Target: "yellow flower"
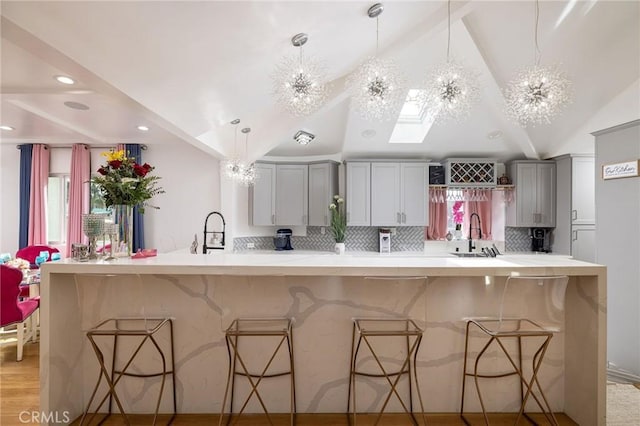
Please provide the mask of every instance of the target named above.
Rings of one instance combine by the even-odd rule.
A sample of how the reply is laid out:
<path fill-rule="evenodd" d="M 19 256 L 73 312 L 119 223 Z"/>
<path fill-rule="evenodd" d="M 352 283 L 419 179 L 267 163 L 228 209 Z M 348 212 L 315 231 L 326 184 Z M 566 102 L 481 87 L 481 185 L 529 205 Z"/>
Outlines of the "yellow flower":
<path fill-rule="evenodd" d="M 112 151 L 114 150 L 106 152 L 101 153 L 101 155 L 107 158 L 107 162 L 118 160 L 116 161 L 123 161 L 125 158 L 125 154 L 124 150 Z"/>

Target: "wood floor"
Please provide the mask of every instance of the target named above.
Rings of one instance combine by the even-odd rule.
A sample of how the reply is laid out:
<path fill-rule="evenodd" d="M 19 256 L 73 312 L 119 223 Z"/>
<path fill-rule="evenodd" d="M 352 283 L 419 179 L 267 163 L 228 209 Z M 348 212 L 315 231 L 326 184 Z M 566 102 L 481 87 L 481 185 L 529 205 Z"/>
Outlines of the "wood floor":
<path fill-rule="evenodd" d="M 34 424 L 38 422 L 31 422 L 31 413 L 39 413 L 39 344 L 26 344 L 23 361 L 15 362 L 16 348 L 15 343 L 2 344 L 0 352 L 0 425 L 5 426 Z M 349 426 L 346 414 L 298 414 L 296 425 L 301 426 Z M 180 414 L 174 420 L 173 425 L 218 425 L 219 416 L 212 414 Z M 425 416 L 428 424 L 434 426 L 465 425 L 457 414 L 429 414 Z M 238 419 L 234 418 L 232 424 L 252 426 L 266 426 L 270 424 L 265 415 L 247 415 Z M 412 424 L 407 415 L 399 414 L 385 414 L 379 426 L 403 426 Z M 492 425 L 500 426 L 513 425 L 516 415 L 502 414 L 491 414 L 490 419 Z M 148 425 L 152 423 L 152 416 L 138 415 L 129 417 L 132 425 Z M 357 425 L 373 425 L 376 419 L 376 415 L 357 415 Z M 290 425 L 289 415 L 272 415 L 274 425 Z M 114 414 L 102 424 L 107 425 L 122 425 L 126 424 L 120 416 Z M 560 425 L 577 425 L 572 420 L 560 413 L 558 420 Z M 483 425 L 482 415 L 469 415 L 468 418 L 473 425 Z M 538 417 L 534 418 L 542 425 L 549 424 Z M 165 424 L 167 417 L 159 419 L 158 424 Z M 525 425 L 530 424 L 524 420 L 519 423 Z M 92 424 L 97 424 L 100 419 L 96 419 Z M 72 424 L 79 424 L 78 419 Z"/>

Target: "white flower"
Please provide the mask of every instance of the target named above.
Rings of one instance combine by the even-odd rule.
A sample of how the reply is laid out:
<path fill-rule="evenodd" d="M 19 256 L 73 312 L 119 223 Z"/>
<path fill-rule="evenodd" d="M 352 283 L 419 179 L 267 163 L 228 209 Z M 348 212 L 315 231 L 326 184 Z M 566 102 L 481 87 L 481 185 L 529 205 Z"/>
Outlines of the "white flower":
<path fill-rule="evenodd" d="M 343 203 L 344 201 L 344 199 L 342 198 L 338 198 L 337 201 L 337 203 Z"/>
<path fill-rule="evenodd" d="M 127 183 L 136 182 L 139 180 L 135 178 L 125 177 L 123 177 L 122 179 L 122 183 L 126 184 Z"/>
<path fill-rule="evenodd" d="M 337 205 L 333 203 L 329 205 L 329 209 L 334 210 L 332 209 L 336 209 L 337 206 L 335 206 Z"/>
<path fill-rule="evenodd" d="M 340 198 L 340 196 L 339 195 L 335 195 L 332 197 L 336 200 L 339 200 Z"/>

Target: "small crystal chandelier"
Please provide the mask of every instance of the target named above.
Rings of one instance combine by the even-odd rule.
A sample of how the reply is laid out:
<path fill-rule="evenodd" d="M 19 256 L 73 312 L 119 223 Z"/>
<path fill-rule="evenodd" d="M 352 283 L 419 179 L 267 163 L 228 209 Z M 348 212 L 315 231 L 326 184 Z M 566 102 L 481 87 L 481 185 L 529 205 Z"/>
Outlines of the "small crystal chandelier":
<path fill-rule="evenodd" d="M 251 186 L 255 184 L 256 176 L 256 171 L 254 163 L 249 164 L 248 160 L 243 163 L 237 180 L 241 183 L 246 186 Z M 251 130 L 250 128 L 244 128 L 240 131 L 245 134 L 245 158 L 248 158 L 248 137 Z"/>
<path fill-rule="evenodd" d="M 376 4 L 368 9 L 368 16 L 376 19 L 376 55 L 370 58 L 348 77 L 346 85 L 352 95 L 352 106 L 366 121 L 388 120 L 395 117 L 399 111 L 406 95 L 405 82 L 404 78 L 399 71 L 398 67 L 393 61 L 377 58 L 379 41 L 379 22 L 378 18 L 384 9 L 383 4 Z"/>
<path fill-rule="evenodd" d="M 540 51 L 538 45 L 538 30 L 539 8 L 538 0 L 536 0 L 535 25 L 535 65 L 531 68 L 521 70 L 504 91 L 508 115 L 523 126 L 541 124 L 547 124 L 571 102 L 571 83 L 567 76 L 557 65 L 547 66 L 540 66 Z"/>
<path fill-rule="evenodd" d="M 465 67 L 461 64 L 450 59 L 450 50 L 451 28 L 450 22 L 451 10 L 451 4 L 449 0 L 448 5 L 447 59 L 445 63 L 438 64 L 431 73 L 427 76 L 425 85 L 426 89 L 421 96 L 429 113 L 434 119 L 434 123 L 443 123 L 449 121 L 460 121 L 470 115 L 471 108 L 479 100 L 479 92 L 478 73 Z"/>
<path fill-rule="evenodd" d="M 316 61 L 304 56 L 301 48 L 308 40 L 308 34 L 300 33 L 292 37 L 291 41 L 293 46 L 300 48 L 299 57 L 293 56 L 285 57 L 277 67 L 274 76 L 274 91 L 278 102 L 286 111 L 295 116 L 305 116 L 317 110 L 324 102 L 327 96 L 327 85 L 322 83 L 327 80 L 324 67 Z"/>
<path fill-rule="evenodd" d="M 222 166 L 226 177 L 234 181 L 236 181 L 248 186 L 252 185 L 255 181 L 256 176 L 254 164 L 253 163 L 249 164 L 238 155 L 237 148 L 237 126 L 240 122 L 240 119 L 236 119 L 231 122 L 235 127 L 234 148 L 234 156 L 224 161 Z M 248 145 L 248 134 L 251 129 L 249 128 L 243 128 L 241 131 L 247 135 L 245 141 L 245 158 L 248 154 L 247 143 Z"/>

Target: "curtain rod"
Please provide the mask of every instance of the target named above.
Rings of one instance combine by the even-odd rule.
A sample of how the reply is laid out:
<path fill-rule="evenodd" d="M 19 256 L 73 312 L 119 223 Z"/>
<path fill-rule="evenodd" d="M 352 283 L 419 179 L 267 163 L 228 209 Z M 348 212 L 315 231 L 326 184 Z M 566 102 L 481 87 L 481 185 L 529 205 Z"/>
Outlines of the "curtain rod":
<path fill-rule="evenodd" d="M 115 149 L 116 145 L 93 145 L 81 144 L 79 145 L 83 145 L 89 149 Z M 42 144 L 40 145 L 45 145 L 46 147 L 51 149 L 66 148 L 68 149 L 73 147 L 73 145 L 50 145 Z M 144 144 L 140 144 L 142 150 L 147 150 L 147 145 Z M 20 149 L 20 147 L 24 145 L 29 145 L 27 144 L 19 144 L 15 146 L 17 147 L 15 148 Z"/>

